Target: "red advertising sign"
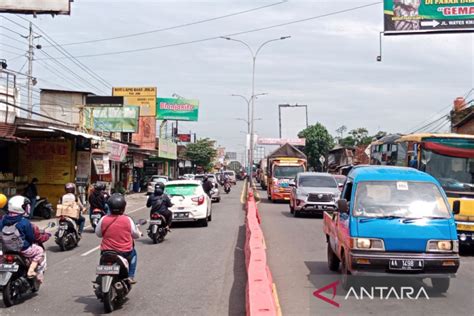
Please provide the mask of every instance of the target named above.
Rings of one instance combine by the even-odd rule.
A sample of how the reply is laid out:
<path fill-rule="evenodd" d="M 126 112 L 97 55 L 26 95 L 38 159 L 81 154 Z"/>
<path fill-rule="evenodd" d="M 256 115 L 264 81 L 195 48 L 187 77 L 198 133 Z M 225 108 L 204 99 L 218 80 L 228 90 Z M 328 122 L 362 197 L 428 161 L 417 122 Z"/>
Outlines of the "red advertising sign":
<path fill-rule="evenodd" d="M 128 149 L 128 145 L 110 141 L 107 141 L 106 146 L 106 148 L 109 152 L 109 156 L 110 160 L 120 162 L 124 161 L 126 157 Z"/>
<path fill-rule="evenodd" d="M 179 134 L 177 135 L 180 142 L 191 142 L 191 134 Z"/>
<path fill-rule="evenodd" d="M 138 132 L 132 135 L 132 142 L 137 144 L 143 149 L 156 150 L 156 117 L 139 117 L 139 125 Z"/>

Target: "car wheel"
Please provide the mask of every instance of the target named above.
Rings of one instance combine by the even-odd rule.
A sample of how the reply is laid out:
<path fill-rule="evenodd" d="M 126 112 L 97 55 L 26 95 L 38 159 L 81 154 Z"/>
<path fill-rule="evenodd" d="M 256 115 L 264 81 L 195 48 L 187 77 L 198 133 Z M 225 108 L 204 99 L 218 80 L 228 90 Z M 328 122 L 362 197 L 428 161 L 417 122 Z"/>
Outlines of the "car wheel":
<path fill-rule="evenodd" d="M 332 249 L 329 242 L 327 244 L 327 255 L 328 267 L 330 271 L 338 271 L 340 263 L 340 261 Z"/>
<path fill-rule="evenodd" d="M 211 211 L 207 219 L 209 223 L 210 222 L 212 221 L 212 213 Z"/>
<path fill-rule="evenodd" d="M 450 286 L 450 279 L 448 278 L 431 278 L 431 281 L 433 288 L 434 291 L 440 293 L 446 293 L 448 290 Z"/>
<path fill-rule="evenodd" d="M 300 217 L 300 213 L 301 215 L 300 211 L 297 211 L 296 208 L 293 212 L 293 214 L 295 218 Z"/>
<path fill-rule="evenodd" d="M 344 290 L 348 291 L 353 285 L 353 281 L 351 278 L 351 273 L 347 265 L 347 261 L 344 253 L 343 252 L 341 257 L 342 259 L 342 276 L 341 283 Z"/>
<path fill-rule="evenodd" d="M 294 212 L 295 210 L 293 205 L 292 204 L 291 199 L 289 205 L 290 211 L 291 212 L 289 213 L 294 214 Z"/>
<path fill-rule="evenodd" d="M 208 227 L 208 217 L 205 218 L 200 220 L 200 223 L 202 227 Z"/>

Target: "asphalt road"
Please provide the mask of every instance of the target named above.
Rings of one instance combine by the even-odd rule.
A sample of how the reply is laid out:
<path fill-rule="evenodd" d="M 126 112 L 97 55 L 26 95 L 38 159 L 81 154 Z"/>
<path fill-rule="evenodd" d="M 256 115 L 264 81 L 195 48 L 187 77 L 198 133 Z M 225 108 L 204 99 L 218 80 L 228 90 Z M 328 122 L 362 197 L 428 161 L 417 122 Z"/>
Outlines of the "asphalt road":
<path fill-rule="evenodd" d="M 383 279 L 370 280 L 364 283 L 365 289 L 374 291 L 374 298 L 370 299 L 365 293 L 362 300 L 360 293 L 350 293 L 346 300 L 347 293 L 338 284 L 334 300 L 341 306 L 337 307 L 313 296 L 314 291 L 339 280 L 339 273 L 332 272 L 327 268 L 326 251 L 326 243 L 323 231 L 323 223 L 322 218 L 313 216 L 294 218 L 289 212 L 288 204 L 271 203 L 267 200 L 265 191 L 260 191 L 263 200 L 259 205 L 259 210 L 266 242 L 268 262 L 275 282 L 283 315 L 431 315 L 474 315 L 474 252 L 462 256 L 461 265 L 456 278 L 451 281 L 451 286 L 447 294 L 438 294 L 432 292 L 430 281 L 422 282 L 413 278 L 407 280 L 393 279 L 389 280 Z M 401 300 L 401 290 L 406 294 L 408 290 L 402 290 L 406 286 L 413 287 L 415 292 L 411 297 L 415 297 L 424 288 L 429 300 L 422 291 L 417 300 L 409 300 L 406 295 Z M 323 293 L 326 298 L 333 299 L 332 288 Z M 387 297 L 388 291 L 393 287 L 397 294 L 392 293 Z M 388 287 L 382 291 L 381 287 Z"/>
<path fill-rule="evenodd" d="M 146 234 L 136 242 L 138 256 L 137 283 L 133 288 L 126 303 L 120 310 L 114 311 L 113 315 L 245 315 L 245 293 L 246 279 L 245 262 L 243 250 L 245 239 L 244 213 L 240 205 L 241 182 L 227 195 L 223 194 L 221 203 L 213 204 L 213 219 L 206 228 L 182 223 L 172 229 L 163 243 L 154 246 Z M 64 315 L 99 314 L 103 312 L 103 305 L 94 295 L 91 281 L 95 279 L 95 271 L 99 258 L 98 246 L 100 241 L 89 227 L 84 234 L 79 247 L 67 252 L 61 252 L 52 239 L 46 245 L 48 252 L 48 270 L 45 276 L 45 282 L 37 295 L 32 295 L 19 305 L 8 308 L 0 307 L 0 315 Z M 127 210 L 134 219 L 148 218 L 149 210 L 143 207 L 147 198 L 141 194 L 129 196 Z"/>

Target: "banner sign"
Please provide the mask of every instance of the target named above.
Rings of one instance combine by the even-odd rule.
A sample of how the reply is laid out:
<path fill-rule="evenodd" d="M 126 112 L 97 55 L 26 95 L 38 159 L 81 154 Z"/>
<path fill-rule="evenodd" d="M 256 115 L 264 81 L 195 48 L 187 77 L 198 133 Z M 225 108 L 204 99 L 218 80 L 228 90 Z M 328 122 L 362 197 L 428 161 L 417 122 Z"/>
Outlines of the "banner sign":
<path fill-rule="evenodd" d="M 151 116 L 154 117 L 156 116 L 156 101 L 157 91 L 156 87 L 113 87 L 113 96 L 123 96 L 126 105 L 133 106 L 140 106 L 140 116 L 145 117 Z"/>
<path fill-rule="evenodd" d="M 105 144 L 105 148 L 109 153 L 109 159 L 112 161 L 121 162 L 125 161 L 127 155 L 128 149 L 128 145 L 110 141 L 106 141 Z"/>
<path fill-rule="evenodd" d="M 389 35 L 434 32 L 451 32 L 474 31 L 474 1 L 470 0 L 384 0 L 384 14 L 385 34 Z"/>
<path fill-rule="evenodd" d="M 9 0 L 0 0 L 0 13 L 6 12 L 11 13 L 17 13 L 32 14 L 36 15 L 41 14 L 61 14 L 70 15 L 70 4 L 71 0 Z"/>
<path fill-rule="evenodd" d="M 143 149 L 156 150 L 156 117 L 139 117 L 139 125 L 138 132 L 132 135 L 132 142 L 138 145 Z"/>
<path fill-rule="evenodd" d="M 168 120 L 191 121 L 198 121 L 199 101 L 197 100 L 178 99 L 170 98 L 157 98 L 157 104 L 156 106 L 157 110 L 156 114 L 156 118 L 160 120 Z"/>
<path fill-rule="evenodd" d="M 178 134 L 177 136 L 179 141 L 182 142 L 191 142 L 191 134 Z"/>
<path fill-rule="evenodd" d="M 143 155 L 137 154 L 133 154 L 133 167 L 138 168 L 144 168 L 144 162 L 145 156 Z"/>
<path fill-rule="evenodd" d="M 110 170 L 109 157 L 107 154 L 95 154 L 91 156 L 94 163 L 95 170 L 97 175 L 101 175 L 110 174 Z"/>
<path fill-rule="evenodd" d="M 123 107 L 124 103 L 124 97 L 122 96 L 86 96 L 86 106 L 99 107 Z"/>
<path fill-rule="evenodd" d="M 171 141 L 171 140 L 160 138 L 159 140 L 159 144 L 158 157 L 172 160 L 176 160 L 177 158 L 177 144 Z"/>
<path fill-rule="evenodd" d="M 282 138 L 262 138 L 258 137 L 257 144 L 262 145 L 283 145 L 288 143 L 289 144 L 296 146 L 305 146 L 306 142 L 305 138 L 288 139 Z"/>
<path fill-rule="evenodd" d="M 110 132 L 114 132 L 135 133 L 138 129 L 139 107 L 133 106 L 125 106 L 121 108 L 117 107 L 108 107 L 100 108 L 93 107 L 84 109 L 85 117 L 85 124 L 86 128 L 90 129 L 92 128 L 97 131 Z M 93 128 L 91 125 L 91 121 L 93 121 Z"/>
<path fill-rule="evenodd" d="M 90 179 L 91 169 L 91 152 L 89 151 L 77 151 L 76 174 L 76 178 L 86 179 Z"/>

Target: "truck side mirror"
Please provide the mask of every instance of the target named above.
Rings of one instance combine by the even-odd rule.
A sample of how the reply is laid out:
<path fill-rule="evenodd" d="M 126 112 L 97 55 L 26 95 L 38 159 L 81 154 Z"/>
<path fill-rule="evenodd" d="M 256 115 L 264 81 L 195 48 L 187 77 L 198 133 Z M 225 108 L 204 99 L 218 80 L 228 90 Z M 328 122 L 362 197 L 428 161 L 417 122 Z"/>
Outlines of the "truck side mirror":
<path fill-rule="evenodd" d="M 348 213 L 349 211 L 348 201 L 345 199 L 339 199 L 337 203 L 337 210 L 341 213 Z"/>
<path fill-rule="evenodd" d="M 453 202 L 453 206 L 452 208 L 453 214 L 455 214 L 456 215 L 460 213 L 460 204 L 461 204 L 459 200 L 457 200 Z"/>

